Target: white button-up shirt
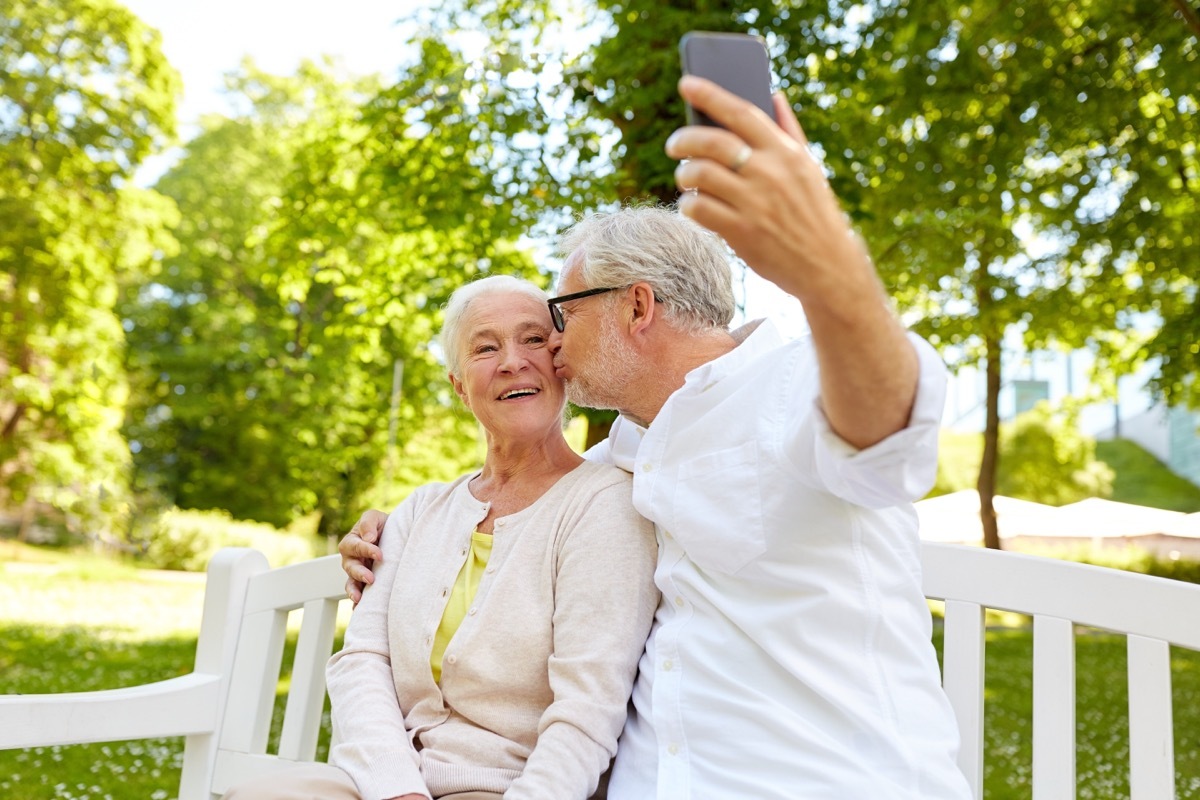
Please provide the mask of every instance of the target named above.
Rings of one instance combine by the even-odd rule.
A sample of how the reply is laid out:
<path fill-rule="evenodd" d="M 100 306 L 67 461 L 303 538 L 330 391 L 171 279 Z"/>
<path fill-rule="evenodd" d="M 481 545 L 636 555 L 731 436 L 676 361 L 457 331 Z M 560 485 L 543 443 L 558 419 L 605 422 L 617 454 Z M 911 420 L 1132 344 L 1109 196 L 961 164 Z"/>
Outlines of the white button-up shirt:
<path fill-rule="evenodd" d="M 655 524 L 660 551 L 655 578 L 662 597 L 633 692 L 633 710 L 622 735 L 609 790 L 609 800 L 690 798 L 956 800 L 969 797 L 968 785 L 955 764 L 958 731 L 940 683 L 928 607 L 921 591 L 917 518 L 912 505 L 933 483 L 937 454 L 937 432 L 945 394 L 945 369 L 932 348 L 914 336 L 921 363 L 920 388 L 908 428 L 865 450 L 856 451 L 833 433 L 818 407 L 817 359 L 809 338 L 784 343 L 774 325 L 762 322 L 734 351 L 689 373 L 647 430 L 621 418 L 588 457 L 616 464 L 634 474 L 633 505 Z"/>

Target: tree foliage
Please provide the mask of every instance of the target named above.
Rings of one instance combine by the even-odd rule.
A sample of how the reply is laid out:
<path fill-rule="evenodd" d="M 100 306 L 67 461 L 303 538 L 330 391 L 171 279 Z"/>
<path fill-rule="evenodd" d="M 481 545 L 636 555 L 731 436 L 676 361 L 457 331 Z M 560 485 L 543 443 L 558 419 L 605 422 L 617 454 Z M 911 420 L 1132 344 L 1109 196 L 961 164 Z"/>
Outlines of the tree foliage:
<path fill-rule="evenodd" d="M 137 164 L 174 137 L 174 105 L 180 79 L 162 55 L 157 34 L 110 0 L 11 0 L 0 21 L 0 501 L 49 503 L 98 534 L 123 507 L 128 451 L 119 433 L 127 395 L 121 321 L 114 311 L 122 286 L 140 279 L 173 244 L 166 230 L 174 210 L 154 195 L 125 185 Z"/>
<path fill-rule="evenodd" d="M 1197 19 L 1188 4 L 1141 0 L 1049 0 L 1007 8 L 991 2 L 892 2 L 788 4 L 758 0 L 679 3 L 596 0 L 610 27 L 595 48 L 570 63 L 565 73 L 573 112 L 606 120 L 617 138 L 610 151 L 617 168 L 597 199 L 674 199 L 673 164 L 661 151 L 667 134 L 684 119 L 674 87 L 678 73 L 677 40 L 688 29 L 749 31 L 768 39 L 782 88 L 795 106 L 843 204 L 870 243 L 883 276 L 909 321 L 958 365 L 983 362 L 988 379 L 988 421 L 980 485 L 989 544 L 999 545 L 990 508 L 999 462 L 998 394 L 1002 382 L 1004 334 L 1016 325 L 1029 345 L 1091 346 L 1107 369 L 1122 369 L 1139 342 L 1119 334 L 1138 325 L 1138 312 L 1161 313 L 1165 324 L 1143 352 L 1164 359 L 1160 390 L 1178 396 L 1195 370 L 1196 270 L 1195 200 L 1197 183 Z M 495 26 L 498 41 L 543 25 L 553 4 L 526 5 L 497 1 L 483 5 L 507 23 Z"/>
<path fill-rule="evenodd" d="M 492 143 L 477 139 L 476 112 L 447 88 L 447 78 L 461 69 L 451 52 L 428 42 L 418 63 L 394 85 L 383 89 L 372 80 L 349 82 L 312 63 L 290 78 L 266 75 L 247 65 L 230 85 L 244 111 L 233 118 L 211 118 L 158 188 L 181 208 L 180 254 L 168 261 L 160 281 L 145 288 L 129 311 L 144 404 L 129 431 L 139 445 L 139 473 L 181 507 L 228 509 L 237 517 L 281 524 L 315 510 L 323 533 L 345 531 L 367 491 L 386 475 L 394 374 L 404 376 L 395 407 L 397 440 L 410 441 L 432 427 L 460 448 L 456 465 L 474 459 L 469 419 L 453 413 L 454 401 L 432 343 L 447 295 L 465 281 L 490 271 L 534 275 L 529 258 L 516 243 L 521 231 L 508 200 L 486 169 Z"/>
<path fill-rule="evenodd" d="M 999 546 L 990 501 L 998 471 L 998 402 L 1005 333 L 1014 325 L 1024 333 L 1027 348 L 1051 344 L 1094 347 L 1106 368 L 1121 370 L 1120 356 L 1129 350 L 1119 332 L 1135 328 L 1138 312 L 1161 311 L 1170 317 L 1195 296 L 1197 234 L 1192 223 L 1198 179 L 1196 106 L 1200 72 L 1197 33 L 1181 7 L 1158 3 L 1112 1 L 1083 4 L 1050 0 L 1003 13 L 992 3 L 899 3 L 870 6 L 848 30 L 847 42 L 812 71 L 813 81 L 858 105 L 864 113 L 842 118 L 846 139 L 841 155 L 863 191 L 860 224 L 874 245 L 881 271 L 918 329 L 936 344 L 955 346 L 966 364 L 984 360 L 988 388 L 984 454 L 979 484 L 988 545 Z"/>
<path fill-rule="evenodd" d="M 380 479 L 402 486 L 428 479 L 423 464 L 458 469 L 475 458 L 469 417 L 456 411 L 431 342 L 445 297 L 465 280 L 493 270 L 538 275 L 528 249 L 578 214 L 622 200 L 674 200 L 673 162 L 663 154 L 664 139 L 685 118 L 676 91 L 679 37 L 689 29 L 748 31 L 766 37 L 780 82 L 906 319 L 955 363 L 985 365 L 989 420 L 979 480 L 988 541 L 999 542 L 986 511 L 1004 473 L 998 407 L 1006 334 L 1019 330 L 1028 346 L 1090 347 L 1109 371 L 1160 358 L 1156 390 L 1171 401 L 1189 398 L 1200 363 L 1196 214 L 1199 19 L 1187 2 L 1045 0 L 1011 6 L 902 0 L 795 4 L 766 0 L 661 3 L 648 0 L 458 0 L 422 10 L 412 56 L 389 82 L 342 79 L 327 64 L 279 78 L 245 66 L 229 86 L 237 113 L 210 119 L 154 193 L 126 186 L 136 164 L 172 137 L 177 76 L 162 58 L 155 34 L 109 0 L 13 1 L 0 22 L 0 492 L 17 501 L 34 496 L 93 514 L 119 498 L 127 458 L 120 429 L 129 379 L 133 398 L 124 430 L 133 443 L 136 483 L 183 507 L 216 508 L 278 524 L 317 510 L 323 531 L 338 530 Z"/>

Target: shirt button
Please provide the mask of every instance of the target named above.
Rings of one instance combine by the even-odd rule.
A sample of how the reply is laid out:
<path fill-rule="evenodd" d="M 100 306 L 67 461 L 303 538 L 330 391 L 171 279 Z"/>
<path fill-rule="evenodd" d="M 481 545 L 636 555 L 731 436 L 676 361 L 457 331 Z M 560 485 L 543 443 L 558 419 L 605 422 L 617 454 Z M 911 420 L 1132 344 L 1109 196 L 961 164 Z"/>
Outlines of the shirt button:
<path fill-rule="evenodd" d="M 428 636 L 425 639 L 425 644 L 429 646 L 432 642 L 432 637 Z"/>
<path fill-rule="evenodd" d="M 671 671 L 673 668 L 673 661 L 668 659 L 663 662 L 663 667 L 664 671 Z"/>
<path fill-rule="evenodd" d="M 461 556 L 465 557 L 467 555 L 468 549 L 464 548 L 459 551 L 460 555 Z"/>
<path fill-rule="evenodd" d="M 441 595 L 442 599 L 447 597 L 449 593 L 449 589 L 447 588 L 443 588 Z"/>
<path fill-rule="evenodd" d="M 449 655 L 446 660 L 449 664 L 453 665 L 457 663 L 457 659 L 455 655 Z"/>
<path fill-rule="evenodd" d="M 679 751 L 679 747 L 675 744 L 670 744 L 667 749 L 669 754 L 675 756 L 673 755 L 678 755 Z"/>
<path fill-rule="evenodd" d="M 677 606 L 681 607 L 685 605 L 685 600 L 680 596 L 676 596 L 674 601 Z"/>
<path fill-rule="evenodd" d="M 475 615 L 477 612 L 477 608 L 473 607 L 469 609 L 468 614 L 471 615 Z"/>
<path fill-rule="evenodd" d="M 494 573 L 496 568 L 494 566 L 490 566 L 484 571 L 489 574 Z"/>
<path fill-rule="evenodd" d="M 654 468 L 653 464 L 649 463 L 643 463 L 643 472 L 651 472 Z"/>

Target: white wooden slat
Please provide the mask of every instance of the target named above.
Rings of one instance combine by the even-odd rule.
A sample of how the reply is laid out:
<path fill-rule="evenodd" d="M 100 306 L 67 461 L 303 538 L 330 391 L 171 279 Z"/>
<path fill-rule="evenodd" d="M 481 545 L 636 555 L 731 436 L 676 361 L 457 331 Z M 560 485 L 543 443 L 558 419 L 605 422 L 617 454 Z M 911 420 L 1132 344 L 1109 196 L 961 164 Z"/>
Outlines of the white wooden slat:
<path fill-rule="evenodd" d="M 1131 634 L 1127 639 L 1129 698 L 1130 770 L 1131 800 L 1156 800 L 1175 797 L 1175 769 L 1173 749 L 1173 716 L 1169 645 L 1164 642 Z"/>
<path fill-rule="evenodd" d="M 957 719 L 961 741 L 957 762 L 968 781 L 974 800 L 982 800 L 985 656 L 985 610 L 977 604 L 950 599 L 945 604 L 943 644 L 944 688 Z"/>
<path fill-rule="evenodd" d="M 217 694 L 212 706 L 215 715 L 211 729 L 186 736 L 178 797 L 182 800 L 210 800 L 209 786 L 218 748 L 218 732 L 223 725 L 237 644 L 240 636 L 248 585 L 253 577 L 267 572 L 269 562 L 261 552 L 245 548 L 225 548 L 214 554 L 208 566 L 202 618 L 198 639 L 194 669 L 196 673 L 217 673 L 220 677 Z"/>
<path fill-rule="evenodd" d="M 325 666 L 331 654 L 336 622 L 338 602 L 334 600 L 318 599 L 304 603 L 302 623 L 297 645 L 278 753 L 280 757 L 294 760 L 311 761 L 315 756 L 326 690 L 325 677 Z"/>
<path fill-rule="evenodd" d="M 1035 615 L 1033 626 L 1033 744 L 1032 795 L 1035 800 L 1074 800 L 1076 779 L 1075 752 L 1075 654 L 1074 627 L 1071 621 L 1043 615 Z"/>
<path fill-rule="evenodd" d="M 267 610 L 296 610 L 310 600 L 319 598 L 330 599 L 341 599 L 345 597 L 346 574 L 340 569 L 340 556 L 333 555 L 274 569 L 258 577 L 249 588 L 246 605 L 247 614 Z"/>
<path fill-rule="evenodd" d="M 72 693 L 0 696 L 0 749 L 20 748 L 176 736 L 212 731 L 215 725 L 219 695 L 220 676 L 191 673 L 181 677 L 139 686 L 108 690 Z"/>
<path fill-rule="evenodd" d="M 926 542 L 921 545 L 925 596 L 940 599 L 969 599 L 990 608 L 1069 619 L 1078 624 L 1124 633 L 1133 632 L 1200 651 L 1200 589 L 1192 584 L 1074 562 L 968 546 Z"/>
<path fill-rule="evenodd" d="M 286 633 L 287 612 L 266 610 L 249 614 L 244 618 L 237 648 L 225 717 L 220 736 L 221 748 L 260 754 L 265 751 L 279 676 Z"/>

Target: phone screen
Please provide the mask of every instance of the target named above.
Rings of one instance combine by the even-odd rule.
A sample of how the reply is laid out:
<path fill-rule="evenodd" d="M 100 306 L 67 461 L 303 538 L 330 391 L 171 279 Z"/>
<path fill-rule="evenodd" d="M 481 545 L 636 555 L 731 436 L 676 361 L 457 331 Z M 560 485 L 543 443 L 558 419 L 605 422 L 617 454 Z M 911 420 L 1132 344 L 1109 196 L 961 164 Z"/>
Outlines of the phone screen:
<path fill-rule="evenodd" d="M 771 77 L 768 52 L 762 37 L 737 33 L 718 33 L 694 31 L 684 34 L 679 43 L 683 72 L 708 79 L 758 106 L 774 121 L 775 115 L 771 94 Z M 700 124 L 720 127 L 718 123 L 689 105 L 687 109 L 689 124 Z"/>

